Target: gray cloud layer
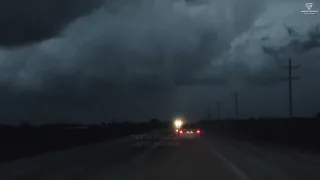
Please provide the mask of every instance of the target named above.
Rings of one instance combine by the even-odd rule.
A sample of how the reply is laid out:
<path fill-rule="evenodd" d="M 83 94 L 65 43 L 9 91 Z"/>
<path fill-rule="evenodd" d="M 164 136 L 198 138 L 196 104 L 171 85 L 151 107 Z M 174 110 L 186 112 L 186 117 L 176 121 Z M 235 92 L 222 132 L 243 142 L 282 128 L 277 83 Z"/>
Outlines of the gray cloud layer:
<path fill-rule="evenodd" d="M 268 73 L 277 79 L 278 75 L 273 65 L 265 62 L 263 54 L 248 55 L 243 51 L 229 51 L 233 40 L 251 30 L 255 22 L 265 12 L 267 3 L 251 0 L 241 3 L 237 1 L 208 1 L 186 6 L 181 5 L 172 6 L 172 1 L 145 1 L 141 0 L 104 5 L 95 9 L 96 4 L 73 4 L 68 16 L 53 21 L 46 28 L 54 33 L 44 30 L 37 32 L 38 38 L 28 34 L 26 39 L 21 38 L 17 40 L 7 35 L 2 44 L 9 45 L 32 42 L 36 42 L 43 39 L 50 38 L 37 43 L 8 50 L 4 48 L 0 54 L 1 65 L 0 80 L 3 85 L 2 93 L 5 98 L 2 116 L 6 122 L 17 122 L 31 118 L 31 122 L 70 121 L 99 122 L 116 118 L 132 120 L 143 120 L 153 117 L 168 118 L 179 113 L 189 111 L 198 117 L 203 108 L 199 106 L 214 96 L 219 97 L 219 93 L 200 93 L 204 91 L 197 89 L 190 90 L 191 86 L 207 84 L 216 85 L 223 85 L 227 91 L 238 86 L 227 84 L 240 81 L 266 85 L 270 79 Z M 214 61 L 218 63 L 227 52 L 229 60 L 231 55 L 237 57 L 237 61 L 226 60 L 218 65 L 212 65 Z M 252 67 L 253 61 L 246 61 L 260 58 L 260 69 L 256 66 Z M 49 6 L 54 13 L 60 8 Z M 74 18 L 85 12 L 92 12 L 78 18 Z M 263 44 L 259 37 L 259 43 L 262 51 Z M 36 27 L 30 22 L 30 28 Z M 240 47 L 245 47 L 249 44 L 244 44 Z M 25 22 L 29 20 L 20 19 Z"/>
<path fill-rule="evenodd" d="M 0 33 L 0 45 L 5 46 L 12 46 L 33 43 L 59 35 L 61 30 L 68 24 L 78 17 L 90 12 L 101 5 L 103 1 L 99 0 L 31 0 L 27 1 L 12 0 L 8 1 L 1 1 L 0 4 L 1 9 L 0 14 L 0 22 L 1 26 Z"/>

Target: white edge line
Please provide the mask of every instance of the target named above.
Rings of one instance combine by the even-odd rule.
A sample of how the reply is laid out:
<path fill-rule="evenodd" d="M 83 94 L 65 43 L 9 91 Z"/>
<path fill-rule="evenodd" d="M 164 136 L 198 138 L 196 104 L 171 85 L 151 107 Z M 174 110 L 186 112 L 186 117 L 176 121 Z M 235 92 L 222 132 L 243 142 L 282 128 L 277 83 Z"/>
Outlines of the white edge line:
<path fill-rule="evenodd" d="M 224 156 L 219 152 L 212 147 L 211 146 L 211 151 L 216 155 L 222 160 L 223 160 L 223 161 L 227 167 L 234 171 L 242 180 L 252 180 L 242 171 L 233 163 Z"/>

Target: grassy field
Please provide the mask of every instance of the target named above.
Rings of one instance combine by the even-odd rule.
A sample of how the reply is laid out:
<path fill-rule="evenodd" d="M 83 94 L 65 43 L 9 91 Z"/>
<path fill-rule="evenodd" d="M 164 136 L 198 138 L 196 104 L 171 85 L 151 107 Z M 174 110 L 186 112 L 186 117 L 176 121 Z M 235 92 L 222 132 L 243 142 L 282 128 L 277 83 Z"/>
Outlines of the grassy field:
<path fill-rule="evenodd" d="M 106 141 L 126 136 L 133 134 L 137 134 L 155 130 L 164 127 L 164 124 L 154 123 L 151 122 L 147 123 L 112 123 L 105 125 L 93 125 L 89 126 L 83 125 L 67 125 L 59 124 L 55 125 L 33 126 L 25 125 L 17 127 L 13 126 L 0 126 L 0 162 L 12 160 L 18 158 L 24 157 L 46 152 L 60 150 L 87 144 L 92 143 Z"/>
<path fill-rule="evenodd" d="M 200 123 L 203 128 L 207 129 L 211 132 L 217 134 L 228 136 L 241 140 L 250 141 L 256 143 L 265 144 L 269 144 L 277 146 L 281 146 L 291 148 L 308 151 L 320 152 L 320 119 L 300 119 L 267 119 L 245 120 L 209 121 L 203 121 Z"/>

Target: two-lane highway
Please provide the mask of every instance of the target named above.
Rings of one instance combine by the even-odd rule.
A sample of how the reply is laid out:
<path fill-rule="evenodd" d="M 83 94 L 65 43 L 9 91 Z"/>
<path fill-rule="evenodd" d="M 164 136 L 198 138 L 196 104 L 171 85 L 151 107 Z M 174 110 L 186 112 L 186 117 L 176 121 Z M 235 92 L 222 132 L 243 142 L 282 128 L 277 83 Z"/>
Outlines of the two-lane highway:
<path fill-rule="evenodd" d="M 278 179 L 285 180 L 320 180 L 320 165 L 313 162 L 302 161 L 301 159 L 295 159 L 289 156 L 265 150 L 261 148 L 245 142 L 240 142 L 229 139 L 217 138 L 196 138 L 192 139 L 174 139 L 177 141 L 176 146 L 169 146 L 156 150 L 151 154 L 149 154 L 149 158 L 135 166 L 129 165 L 115 168 L 112 173 L 101 174 L 99 179 L 149 179 L 159 180 L 168 179 L 196 179 L 239 180 L 274 180 Z"/>
<path fill-rule="evenodd" d="M 286 180 L 320 180 L 320 165 L 313 162 L 304 161 L 297 159 L 252 145 L 248 143 L 227 139 L 212 137 L 203 137 L 191 139 L 181 139 L 176 138 L 171 135 L 164 135 L 163 132 L 157 135 L 161 141 L 158 145 L 164 145 L 164 147 L 151 146 L 147 148 L 139 148 L 137 142 L 138 142 L 134 137 L 126 140 L 99 144 L 35 157 L 28 158 L 8 163 L 4 163 L 0 165 L 0 180 L 26 180 L 30 179 L 37 180 L 93 180 L 152 179 L 156 180 L 171 179 L 195 179 L 238 180 L 273 180 L 277 179 Z M 139 142 L 143 143 L 140 138 Z"/>

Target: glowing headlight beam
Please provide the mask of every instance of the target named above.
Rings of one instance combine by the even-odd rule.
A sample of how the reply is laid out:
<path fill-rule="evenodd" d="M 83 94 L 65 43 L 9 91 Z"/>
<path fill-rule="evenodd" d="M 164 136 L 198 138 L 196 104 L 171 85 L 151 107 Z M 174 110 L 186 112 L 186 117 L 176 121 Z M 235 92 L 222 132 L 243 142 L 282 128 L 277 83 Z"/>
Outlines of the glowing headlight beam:
<path fill-rule="evenodd" d="M 176 119 L 178 120 L 175 120 L 175 123 L 174 121 L 176 128 L 181 128 L 179 127 L 183 124 L 181 120 L 180 119 Z"/>

